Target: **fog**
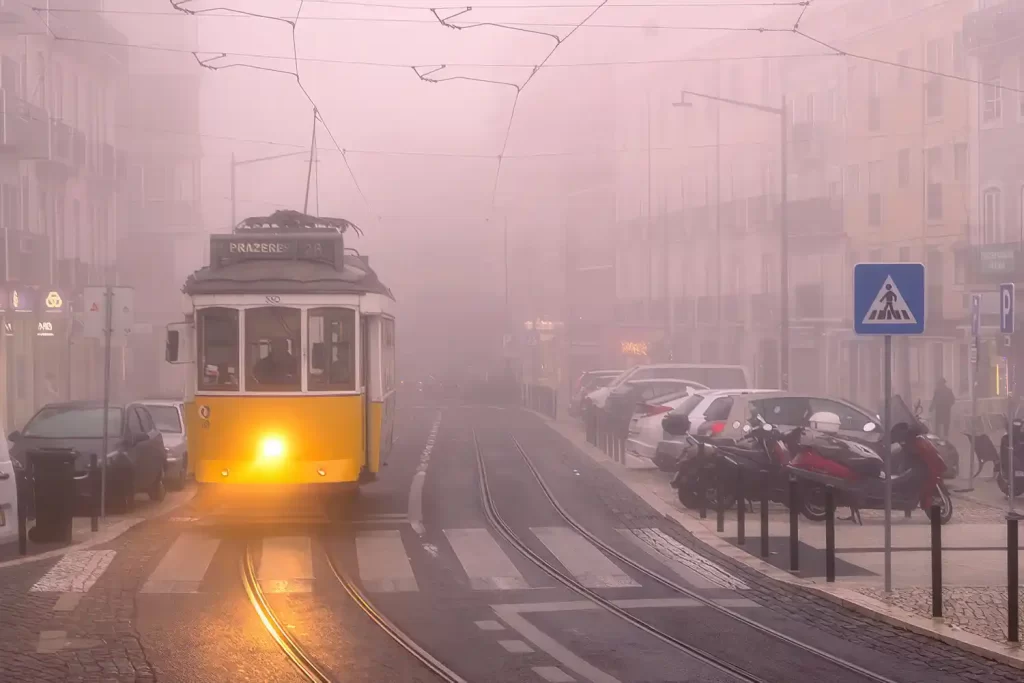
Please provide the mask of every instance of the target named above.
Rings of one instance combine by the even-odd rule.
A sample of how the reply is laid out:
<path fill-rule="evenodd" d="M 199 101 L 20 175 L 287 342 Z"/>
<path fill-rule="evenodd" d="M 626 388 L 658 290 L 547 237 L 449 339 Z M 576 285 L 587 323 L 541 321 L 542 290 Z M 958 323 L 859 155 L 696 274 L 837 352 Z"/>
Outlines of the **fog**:
<path fill-rule="evenodd" d="M 402 358 L 419 372 L 465 365 L 486 372 L 502 366 L 502 334 L 512 333 L 517 348 L 527 321 L 546 320 L 562 324 L 555 382 L 563 386 L 584 368 L 660 360 L 743 363 L 764 386 L 778 385 L 780 332 L 781 120 L 789 136 L 788 208 L 791 346 L 802 360 L 785 380 L 803 388 L 877 394 L 877 348 L 857 345 L 849 334 L 852 263 L 877 259 L 933 261 L 938 319 L 958 321 L 964 314 L 956 252 L 978 232 L 975 154 L 954 163 L 954 144 L 975 145 L 977 88 L 968 84 L 977 70 L 960 37 L 972 2 L 856 0 L 590 3 L 574 0 L 500 0 L 458 9 L 412 1 L 268 0 L 179 2 L 108 0 L 96 14 L 116 25 L 129 45 L 128 58 L 201 75 L 202 231 L 227 232 L 233 220 L 308 205 L 308 213 L 349 218 L 365 231 L 348 244 L 367 255 L 398 300 Z M 959 376 L 963 346 L 955 322 L 934 341 L 946 350 L 903 349 L 901 381 L 923 391 L 938 372 Z M 935 79 L 943 81 L 944 116 L 924 115 L 925 97 Z M 651 355 L 642 359 L 619 353 L 630 340 L 650 343 Z M 936 201 L 927 194 L 940 175 L 949 188 Z M 316 107 L 316 160 L 306 188 Z M 909 171 L 898 170 L 897 155 L 909 149 Z M 61 17 L 70 34 L 82 13 Z M 232 210 L 230 179 L 234 161 L 237 202 Z M 945 158 L 928 157 L 927 149 L 948 146 Z M 719 103 L 700 98 L 700 93 L 734 101 Z"/>

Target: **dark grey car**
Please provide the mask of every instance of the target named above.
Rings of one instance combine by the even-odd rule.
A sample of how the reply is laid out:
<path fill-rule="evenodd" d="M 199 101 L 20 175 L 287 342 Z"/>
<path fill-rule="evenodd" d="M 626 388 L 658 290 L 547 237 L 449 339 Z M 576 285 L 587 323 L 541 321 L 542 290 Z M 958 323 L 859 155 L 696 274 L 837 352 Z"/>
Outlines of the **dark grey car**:
<path fill-rule="evenodd" d="M 107 415 L 108 443 L 107 453 L 103 455 L 103 405 L 98 402 L 67 402 L 46 405 L 33 416 L 22 430 L 11 433 L 8 438 L 13 444 L 11 455 L 23 468 L 26 464 L 27 454 L 35 449 L 72 449 L 78 454 L 75 462 L 76 496 L 82 499 L 92 499 L 93 493 L 88 474 L 92 457 L 96 455 L 98 461 L 106 455 L 108 500 L 118 507 L 129 509 L 137 492 L 146 492 L 154 502 L 165 497 L 164 474 L 166 455 L 162 437 L 148 411 L 141 404 L 110 405 Z"/>

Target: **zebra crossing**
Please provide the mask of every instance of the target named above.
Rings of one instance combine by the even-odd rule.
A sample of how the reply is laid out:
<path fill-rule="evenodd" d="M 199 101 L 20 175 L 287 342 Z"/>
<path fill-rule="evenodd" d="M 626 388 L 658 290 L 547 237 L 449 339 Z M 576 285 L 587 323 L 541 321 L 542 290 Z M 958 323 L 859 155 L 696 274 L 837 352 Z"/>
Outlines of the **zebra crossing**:
<path fill-rule="evenodd" d="M 508 552 L 488 528 L 455 528 L 442 530 L 447 545 L 425 543 L 409 530 L 366 528 L 354 532 L 350 551 L 354 555 L 357 577 L 365 593 L 417 593 L 430 582 L 425 575 L 430 572 L 455 572 L 454 579 L 474 591 L 515 591 L 550 587 L 555 584 L 512 550 Z M 218 589 L 210 568 L 217 564 L 237 563 L 238 544 L 232 544 L 204 529 L 191 529 L 180 532 L 142 583 L 142 595 L 203 593 Z M 252 547 L 257 578 L 265 593 L 312 593 L 318 580 L 333 584 L 335 577 L 314 561 L 316 546 L 311 535 L 266 536 Z M 554 564 L 590 589 L 639 589 L 641 584 L 611 558 L 570 527 L 534 527 L 529 531 L 554 559 Z M 87 592 L 114 560 L 114 550 L 70 552 L 32 587 L 33 592 Z M 718 565 L 703 558 L 695 563 L 690 549 L 670 547 L 674 541 L 656 529 L 641 529 L 628 532 L 642 538 L 648 536 L 657 540 L 658 551 L 675 561 L 684 580 L 695 587 L 710 585 L 742 591 L 746 586 Z"/>

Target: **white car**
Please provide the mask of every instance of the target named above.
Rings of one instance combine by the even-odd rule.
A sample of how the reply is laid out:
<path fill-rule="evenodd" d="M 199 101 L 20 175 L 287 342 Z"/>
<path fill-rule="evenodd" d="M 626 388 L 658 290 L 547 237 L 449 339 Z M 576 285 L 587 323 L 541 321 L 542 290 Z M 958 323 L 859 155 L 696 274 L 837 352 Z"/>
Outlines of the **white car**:
<path fill-rule="evenodd" d="M 639 407 L 630 423 L 627 451 L 637 456 L 653 460 L 659 443 L 667 439 L 661 424 L 663 417 L 669 412 L 687 413 L 691 423 L 690 431 L 694 434 L 707 423 L 710 429 L 728 416 L 732 405 L 732 397 L 737 395 L 765 393 L 771 390 L 725 389 L 701 391 L 689 395 L 681 393 L 664 397 L 653 406 L 650 402 Z"/>
<path fill-rule="evenodd" d="M 182 401 L 170 400 L 148 400 L 141 402 L 149 411 L 158 430 L 162 435 L 166 454 L 165 483 L 170 490 L 182 490 L 186 485 L 188 473 L 188 463 L 187 444 L 184 425 L 184 407 Z"/>
<path fill-rule="evenodd" d="M 628 380 L 655 379 L 676 379 L 693 381 L 713 389 L 725 389 L 731 387 L 745 388 L 749 386 L 748 375 L 745 367 L 733 365 L 688 364 L 666 364 L 638 365 L 625 371 L 608 385 L 588 394 L 587 398 L 597 409 L 603 409 L 609 395 L 617 387 Z"/>
<path fill-rule="evenodd" d="M 18 528 L 18 513 L 16 477 L 7 439 L 3 437 L 0 447 L 0 544 L 8 543 L 17 540 Z"/>

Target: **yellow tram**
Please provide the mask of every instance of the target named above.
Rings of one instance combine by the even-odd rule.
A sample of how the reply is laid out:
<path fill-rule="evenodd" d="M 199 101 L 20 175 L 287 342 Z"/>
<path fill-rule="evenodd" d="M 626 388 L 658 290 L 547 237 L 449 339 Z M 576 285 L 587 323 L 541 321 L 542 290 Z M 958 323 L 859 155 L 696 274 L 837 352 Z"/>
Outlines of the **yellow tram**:
<path fill-rule="evenodd" d="M 392 446 L 396 395 L 394 298 L 370 266 L 368 258 L 344 247 L 344 232 L 359 229 L 346 220 L 314 217 L 282 210 L 269 217 L 245 219 L 229 235 L 211 235 L 209 265 L 190 275 L 183 289 L 189 303 L 185 322 L 168 326 L 167 361 L 187 364 L 186 425 L 189 465 L 205 494 L 221 490 L 262 492 L 308 486 L 325 491 L 353 489 L 376 477 Z"/>

